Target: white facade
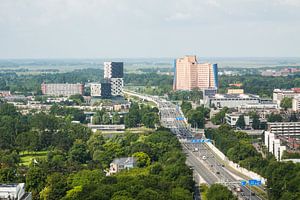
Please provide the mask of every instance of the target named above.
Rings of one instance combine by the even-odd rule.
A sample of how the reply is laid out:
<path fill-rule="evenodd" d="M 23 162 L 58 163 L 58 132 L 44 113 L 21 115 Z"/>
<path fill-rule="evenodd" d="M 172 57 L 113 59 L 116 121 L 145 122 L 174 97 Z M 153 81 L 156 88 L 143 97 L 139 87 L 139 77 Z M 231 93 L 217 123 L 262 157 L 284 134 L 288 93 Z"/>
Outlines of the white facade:
<path fill-rule="evenodd" d="M 229 108 L 237 108 L 242 105 L 247 104 L 255 104 L 260 103 L 260 100 L 259 96 L 248 94 L 215 94 L 217 95 L 206 97 L 204 102 L 210 106 L 214 106 L 213 105 L 218 108 L 228 107 Z"/>
<path fill-rule="evenodd" d="M 123 95 L 123 78 L 112 78 L 110 79 L 111 87 L 111 92 L 112 96 L 119 96 Z"/>
<path fill-rule="evenodd" d="M 268 123 L 268 131 L 277 135 L 288 135 L 295 136 L 300 135 L 300 122 L 276 122 L 272 123 Z"/>
<path fill-rule="evenodd" d="M 236 125 L 236 121 L 237 122 L 241 114 L 242 115 L 241 113 L 240 113 L 227 113 L 225 117 L 226 121 L 227 124 L 233 127 L 237 126 Z M 248 126 L 250 125 L 250 117 L 248 116 L 244 116 L 245 125 Z"/>
<path fill-rule="evenodd" d="M 97 97 L 101 96 L 101 84 L 99 83 L 91 83 L 90 87 L 91 89 L 90 88 L 91 92 L 91 96 L 93 97 Z"/>
<path fill-rule="evenodd" d="M 286 97 L 289 98 L 293 98 L 298 95 L 300 94 L 298 93 L 297 93 L 293 90 L 288 90 L 274 89 L 273 94 L 273 101 L 275 104 L 276 102 L 278 106 L 280 106 L 282 99 Z"/>
<path fill-rule="evenodd" d="M 269 131 L 265 131 L 265 139 L 264 137 L 265 146 L 267 147 L 268 151 L 274 155 L 277 160 L 281 160 L 283 153 L 286 149 L 286 146 L 281 145 L 281 143 L 280 139 L 276 138 L 276 135 L 273 133 Z"/>
<path fill-rule="evenodd" d="M 31 193 L 26 193 L 25 190 L 25 185 L 24 183 L 21 183 L 17 184 L 0 184 L 0 199 L 3 200 L 31 200 L 32 198 L 32 197 Z"/>
<path fill-rule="evenodd" d="M 293 98 L 292 103 L 292 110 L 296 112 L 298 112 L 300 109 L 300 95 L 297 95 L 297 96 Z"/>
<path fill-rule="evenodd" d="M 62 83 L 56 84 L 47 84 L 43 83 L 41 86 L 42 93 L 45 95 L 56 96 L 69 96 L 77 94 L 83 95 L 84 89 L 84 85 L 79 83 L 75 84 Z"/>

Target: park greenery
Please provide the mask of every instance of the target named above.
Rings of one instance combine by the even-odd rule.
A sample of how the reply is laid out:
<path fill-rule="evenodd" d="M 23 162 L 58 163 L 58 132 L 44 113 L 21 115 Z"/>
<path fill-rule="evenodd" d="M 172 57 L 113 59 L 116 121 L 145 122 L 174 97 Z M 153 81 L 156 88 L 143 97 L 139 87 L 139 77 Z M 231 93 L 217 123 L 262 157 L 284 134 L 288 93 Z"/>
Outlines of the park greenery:
<path fill-rule="evenodd" d="M 50 200 L 61 199 L 65 200 L 88 199 L 92 200 L 119 199 L 147 199 L 151 200 L 162 199 L 172 199 L 179 200 L 192 199 L 194 188 L 194 182 L 192 176 L 192 171 L 185 163 L 186 158 L 182 152 L 180 143 L 174 135 L 167 129 L 160 128 L 150 133 L 144 133 L 136 134 L 128 132 L 105 139 L 100 132 L 93 133 L 83 125 L 71 123 L 68 116 L 73 114 L 71 110 L 64 111 L 72 114 L 58 113 L 59 107 L 53 107 L 50 113 L 30 113 L 26 115 L 20 114 L 12 104 L 0 103 L 0 183 L 6 183 L 25 182 L 27 190 L 33 193 L 33 199 Z M 137 158 L 137 167 L 130 170 L 126 170 L 111 176 L 105 176 L 105 172 L 114 158 L 132 156 Z M 140 106 L 133 104 L 134 113 L 138 112 L 153 113 L 157 114 L 157 109 Z M 22 161 L 26 155 L 26 166 Z M 35 153 L 40 156 L 34 157 Z M 33 157 L 29 159 L 31 153 Z"/>
<path fill-rule="evenodd" d="M 195 109 L 192 108 L 192 104 L 191 103 L 187 101 L 183 101 L 181 104 L 181 109 L 185 116 L 188 120 L 188 123 L 194 128 L 204 128 L 205 120 L 205 119 L 209 118 L 209 115 L 210 109 L 203 106 L 200 106 Z"/>
<path fill-rule="evenodd" d="M 125 116 L 124 123 L 125 121 L 125 126 L 128 128 L 138 127 L 143 125 L 144 126 L 148 128 L 154 128 L 158 126 L 159 126 L 159 117 L 158 112 L 160 111 L 156 108 L 158 107 L 151 107 L 148 105 L 144 104 L 140 104 L 133 102 L 130 107 L 129 111 Z"/>
<path fill-rule="evenodd" d="M 211 139 L 215 141 L 215 145 L 231 160 L 237 163 L 241 166 L 248 169 L 253 171 L 261 175 L 267 179 L 267 189 L 268 195 L 271 200 L 284 200 L 288 199 L 292 200 L 296 200 L 300 198 L 300 186 L 299 184 L 300 176 L 299 172 L 300 168 L 300 164 L 295 164 L 291 162 L 279 162 L 275 160 L 274 156 L 267 154 L 267 158 L 263 158 L 261 154 L 256 151 L 252 145 L 250 137 L 245 133 L 240 131 L 236 131 L 226 125 L 222 125 L 217 129 L 209 129 L 205 131 L 206 137 Z"/>

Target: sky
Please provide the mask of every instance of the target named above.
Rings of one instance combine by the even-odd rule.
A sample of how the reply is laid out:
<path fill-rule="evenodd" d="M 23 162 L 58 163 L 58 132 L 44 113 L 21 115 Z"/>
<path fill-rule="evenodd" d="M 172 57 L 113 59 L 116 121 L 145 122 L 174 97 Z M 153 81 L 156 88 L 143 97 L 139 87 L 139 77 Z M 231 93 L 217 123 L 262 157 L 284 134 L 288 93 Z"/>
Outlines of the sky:
<path fill-rule="evenodd" d="M 203 57 L 300 57 L 300 0 L 0 0 L 0 58 L 114 58 L 134 58 L 177 57 L 185 55 L 195 55 Z"/>

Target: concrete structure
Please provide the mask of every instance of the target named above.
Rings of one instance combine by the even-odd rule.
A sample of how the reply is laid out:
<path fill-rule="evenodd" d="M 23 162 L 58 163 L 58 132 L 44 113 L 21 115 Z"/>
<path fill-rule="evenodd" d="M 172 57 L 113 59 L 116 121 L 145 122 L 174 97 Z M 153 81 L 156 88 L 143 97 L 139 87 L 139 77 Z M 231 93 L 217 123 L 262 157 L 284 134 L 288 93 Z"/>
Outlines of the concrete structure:
<path fill-rule="evenodd" d="M 243 114 L 241 113 L 226 113 L 225 118 L 227 124 L 233 127 L 237 126 L 236 125 L 236 123 L 241 115 Z M 250 118 L 249 116 L 245 116 L 244 114 L 244 119 L 246 127 L 248 126 L 249 128 L 250 124 Z"/>
<path fill-rule="evenodd" d="M 84 89 L 84 85 L 79 83 L 75 84 L 62 83 L 54 84 L 50 84 L 42 83 L 41 86 L 42 93 L 43 95 L 58 96 L 69 96 L 77 94 L 83 95 Z"/>
<path fill-rule="evenodd" d="M 120 172 L 121 170 L 134 168 L 136 165 L 136 158 L 132 157 L 125 157 L 123 158 L 118 158 L 114 159 L 110 165 L 110 168 L 108 173 L 107 174 L 107 175 L 111 175 Z"/>
<path fill-rule="evenodd" d="M 196 57 L 197 56 L 186 56 L 183 58 L 178 58 L 174 64 L 174 71 L 175 71 L 173 87 L 174 90 L 191 90 L 195 88 L 203 89 L 212 88 L 218 88 L 218 69 L 217 64 L 203 63 L 198 63 Z"/>
<path fill-rule="evenodd" d="M 124 74 L 123 69 L 123 62 L 104 62 L 104 77 L 105 79 L 116 78 L 123 78 Z"/>
<path fill-rule="evenodd" d="M 119 96 L 123 95 L 123 78 L 110 78 L 111 88 L 111 95 L 114 96 Z"/>
<path fill-rule="evenodd" d="M 94 97 L 100 97 L 101 95 L 101 84 L 99 83 L 91 83 L 90 86 L 91 96 Z"/>
<path fill-rule="evenodd" d="M 202 92 L 203 92 L 203 96 L 215 96 L 213 95 L 217 94 L 217 89 L 215 88 L 206 88 L 208 89 L 203 89 Z"/>
<path fill-rule="evenodd" d="M 242 89 L 228 89 L 227 94 L 244 94 L 244 90 Z"/>
<path fill-rule="evenodd" d="M 264 143 L 267 148 L 269 152 L 273 154 L 277 160 L 281 160 L 283 153 L 287 148 L 283 145 L 281 145 L 281 141 L 277 136 L 276 134 L 269 131 L 265 131 Z"/>
<path fill-rule="evenodd" d="M 281 100 L 286 97 L 290 98 L 294 98 L 294 97 L 299 95 L 300 93 L 300 88 L 294 88 L 286 90 L 284 89 L 274 89 L 273 92 L 273 102 L 278 104 L 280 107 Z"/>
<path fill-rule="evenodd" d="M 298 95 L 294 97 L 292 101 L 292 110 L 296 112 L 300 111 L 300 95 Z"/>
<path fill-rule="evenodd" d="M 279 106 L 275 103 L 270 103 L 266 104 L 262 103 L 247 103 L 249 104 L 244 104 L 239 106 L 238 109 L 239 112 L 243 113 L 256 112 L 259 116 L 262 119 L 266 119 L 267 115 L 273 113 L 275 113 L 279 111 Z"/>
<path fill-rule="evenodd" d="M 272 123 L 268 123 L 268 131 L 277 135 L 284 135 L 295 136 L 299 136 L 300 134 L 300 122 L 274 122 Z"/>
<path fill-rule="evenodd" d="M 102 125 L 88 124 L 88 127 L 91 128 L 93 132 L 96 132 L 97 130 L 104 131 L 123 131 L 125 130 L 125 126 L 124 124 L 116 125 Z M 92 118 L 91 116 L 91 120 L 92 122 Z"/>
<path fill-rule="evenodd" d="M 204 102 L 207 106 L 220 108 L 224 107 L 233 108 L 237 108 L 242 105 L 247 104 L 256 104 L 260 103 L 260 99 L 259 96 L 248 94 L 215 94 L 217 95 L 206 97 L 204 98 Z"/>
<path fill-rule="evenodd" d="M 20 183 L 18 184 L 0 184 L 0 200 L 31 200 L 32 198 L 32 197 L 31 193 L 26 193 L 25 190 L 25 185 L 24 183 Z"/>

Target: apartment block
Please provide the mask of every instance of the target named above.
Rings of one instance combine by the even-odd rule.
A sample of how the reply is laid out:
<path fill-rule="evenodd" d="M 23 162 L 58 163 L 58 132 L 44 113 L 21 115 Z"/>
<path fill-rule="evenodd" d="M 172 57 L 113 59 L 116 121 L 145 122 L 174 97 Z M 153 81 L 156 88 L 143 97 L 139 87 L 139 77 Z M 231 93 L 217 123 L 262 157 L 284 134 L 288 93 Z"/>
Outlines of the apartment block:
<path fill-rule="evenodd" d="M 79 83 L 75 84 L 63 83 L 58 83 L 50 84 L 42 83 L 41 86 L 42 93 L 43 95 L 56 96 L 69 96 L 77 94 L 83 95 L 84 91 L 84 85 Z"/>

